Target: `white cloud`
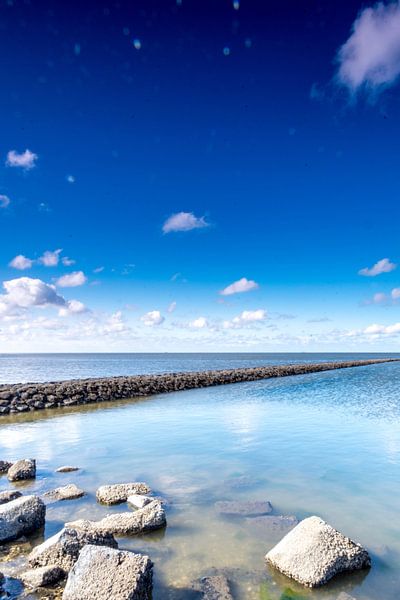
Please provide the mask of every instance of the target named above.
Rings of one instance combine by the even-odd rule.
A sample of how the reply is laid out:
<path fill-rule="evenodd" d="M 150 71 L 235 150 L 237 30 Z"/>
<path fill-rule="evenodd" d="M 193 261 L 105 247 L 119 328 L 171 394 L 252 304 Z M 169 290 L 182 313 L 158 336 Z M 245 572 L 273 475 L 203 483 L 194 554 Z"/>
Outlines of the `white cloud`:
<path fill-rule="evenodd" d="M 125 322 L 121 311 L 117 311 L 111 315 L 107 320 L 105 324 L 102 329 L 103 332 L 107 334 L 120 333 L 124 333 L 129 331 L 129 329 Z"/>
<path fill-rule="evenodd" d="M 246 292 L 260 288 L 256 282 L 252 280 L 248 280 L 248 279 L 244 277 L 229 285 L 219 292 L 222 295 L 230 295 L 238 293 Z"/>
<path fill-rule="evenodd" d="M 207 319 L 204 317 L 198 317 L 189 323 L 189 327 L 197 329 L 204 329 L 209 327 L 209 323 Z"/>
<path fill-rule="evenodd" d="M 141 317 L 141 321 L 147 326 L 154 326 L 161 325 L 164 321 L 165 319 L 158 310 L 153 310 L 155 311 L 150 311 Z"/>
<path fill-rule="evenodd" d="M 22 277 L 2 282 L 6 293 L 0 296 L 0 302 L 3 306 L 2 311 L 5 312 L 7 307 L 9 312 L 19 308 L 25 309 L 31 307 L 43 307 L 51 305 L 60 306 L 65 306 L 66 302 L 64 298 L 56 293 L 54 286 L 47 284 L 41 280 L 27 277 Z"/>
<path fill-rule="evenodd" d="M 86 306 L 81 302 L 77 300 L 69 300 L 64 307 L 60 308 L 59 312 L 59 316 L 64 317 L 72 315 L 81 314 L 88 311 Z"/>
<path fill-rule="evenodd" d="M 376 91 L 394 83 L 400 74 L 400 3 L 396 1 L 388 4 L 378 3 L 373 7 L 366 8 L 360 12 L 352 27 L 352 33 L 344 45 L 339 49 L 338 56 L 339 67 L 337 77 L 339 84 L 346 86 L 353 94 L 363 87 L 370 91 Z"/>
<path fill-rule="evenodd" d="M 103 271 L 104 270 L 104 266 L 99 266 L 101 267 L 96 267 L 98 268 L 93 269 L 93 273 L 96 273 L 97 274 Z"/>
<path fill-rule="evenodd" d="M 56 285 L 63 288 L 68 287 L 75 287 L 83 285 L 87 280 L 87 278 L 83 272 L 84 271 L 77 271 L 62 276 L 56 281 Z"/>
<path fill-rule="evenodd" d="M 391 292 L 391 296 L 393 300 L 396 300 L 400 298 L 400 288 L 393 288 Z"/>
<path fill-rule="evenodd" d="M 30 269 L 32 266 L 34 261 L 33 260 L 28 258 L 23 255 L 17 255 L 10 261 L 9 266 L 20 270 Z"/>
<path fill-rule="evenodd" d="M 223 322 L 223 326 L 225 329 L 234 328 L 238 328 L 245 327 L 252 324 L 264 321 L 267 317 L 267 312 L 263 309 L 257 309 L 259 310 L 250 311 L 246 310 L 241 313 L 237 316 L 230 320 L 226 320 Z"/>
<path fill-rule="evenodd" d="M 369 326 L 364 329 L 363 333 L 369 335 L 395 335 L 400 333 L 400 323 L 395 323 L 395 324 L 387 326 L 382 325 L 378 324 L 373 324 Z"/>
<path fill-rule="evenodd" d="M 28 170 L 33 168 L 38 157 L 35 153 L 31 152 L 28 148 L 25 152 L 19 153 L 14 150 L 9 151 L 7 155 L 6 165 L 12 167 L 19 167 Z"/>
<path fill-rule="evenodd" d="M 58 249 L 54 251 L 45 251 L 43 255 L 37 261 L 47 267 L 57 266 L 59 262 L 59 256 L 62 251 L 62 249 Z"/>
<path fill-rule="evenodd" d="M 397 264 L 393 263 L 387 258 L 383 258 L 376 263 L 370 268 L 363 268 L 358 272 L 360 275 L 372 277 L 383 273 L 387 273 L 392 271 L 397 268 Z"/>
<path fill-rule="evenodd" d="M 75 264 L 76 262 L 75 260 L 68 257 L 63 257 L 62 260 L 62 264 L 65 266 L 71 266 Z"/>
<path fill-rule="evenodd" d="M 0 208 L 7 208 L 10 204 L 11 201 L 10 200 L 8 196 L 4 195 L 0 195 Z"/>
<path fill-rule="evenodd" d="M 169 313 L 173 313 L 175 310 L 177 305 L 176 301 L 174 301 L 170 303 L 167 309 L 168 314 Z"/>
<path fill-rule="evenodd" d="M 189 231 L 195 229 L 204 228 L 210 225 L 205 221 L 205 217 L 196 217 L 193 213 L 189 212 L 180 212 L 170 216 L 163 225 L 162 229 L 164 233 L 183 231 Z"/>

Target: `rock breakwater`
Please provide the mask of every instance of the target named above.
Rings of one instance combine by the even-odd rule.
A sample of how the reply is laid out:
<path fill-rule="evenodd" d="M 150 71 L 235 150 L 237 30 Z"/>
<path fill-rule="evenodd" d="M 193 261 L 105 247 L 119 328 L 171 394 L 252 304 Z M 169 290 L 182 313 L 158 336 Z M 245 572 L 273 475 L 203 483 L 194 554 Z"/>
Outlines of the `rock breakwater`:
<path fill-rule="evenodd" d="M 56 382 L 0 385 L 0 416 L 15 413 L 116 400 L 205 387 L 266 379 L 270 378 L 291 376 L 338 369 L 371 365 L 399 360 L 397 359 L 384 358 L 363 360 L 275 365 L 261 367 L 203 371 L 127 376 L 93 379 L 85 379 Z"/>

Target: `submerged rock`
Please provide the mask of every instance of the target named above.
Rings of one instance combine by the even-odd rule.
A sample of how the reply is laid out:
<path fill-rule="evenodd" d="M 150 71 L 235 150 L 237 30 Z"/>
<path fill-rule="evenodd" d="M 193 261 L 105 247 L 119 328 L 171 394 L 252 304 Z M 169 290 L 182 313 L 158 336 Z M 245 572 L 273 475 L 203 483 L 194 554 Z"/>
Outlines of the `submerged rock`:
<path fill-rule="evenodd" d="M 52 585 L 56 583 L 65 577 L 65 573 L 64 570 L 57 566 L 53 565 L 48 565 L 50 566 L 41 567 L 34 569 L 29 570 L 21 574 L 21 578 L 24 584 L 34 589 L 47 586 Z"/>
<path fill-rule="evenodd" d="M 315 587 L 323 585 L 338 573 L 370 567 L 371 561 L 367 551 L 361 545 L 357 544 L 337 531 L 317 516 L 313 516 L 303 520 L 276 545 L 266 556 L 267 562 L 289 577 L 308 587 Z"/>
<path fill-rule="evenodd" d="M 115 534 L 120 536 L 129 535 L 134 535 L 159 529 L 166 526 L 166 517 L 164 508 L 159 500 L 154 500 L 143 508 L 133 512 L 114 513 L 109 515 L 98 521 L 82 520 L 78 520 L 67 524 L 68 527 L 74 527 L 83 531 L 105 533 Z"/>
<path fill-rule="evenodd" d="M 50 491 L 46 492 L 44 495 L 45 498 L 49 498 L 56 501 L 61 500 L 77 499 L 85 495 L 85 492 L 79 488 L 74 484 L 68 484 L 68 485 L 60 487 Z"/>
<path fill-rule="evenodd" d="M 296 526 L 299 522 L 297 518 L 292 515 L 288 516 L 280 515 L 265 515 L 257 517 L 246 518 L 245 522 L 250 528 L 261 535 L 267 535 L 279 533 L 282 534 L 286 534 Z"/>
<path fill-rule="evenodd" d="M 109 505 L 122 503 L 127 501 L 128 497 L 134 494 L 144 495 L 148 494 L 152 491 L 147 484 L 140 482 L 134 482 L 132 483 L 125 483 L 109 485 L 105 485 L 98 488 L 96 495 L 98 502 Z"/>
<path fill-rule="evenodd" d="M 14 481 L 32 479 L 36 477 L 36 461 L 33 459 L 23 459 L 14 463 L 8 470 L 7 476 L 10 481 Z"/>
<path fill-rule="evenodd" d="M 230 591 L 228 579 L 222 574 L 204 577 L 193 584 L 193 589 L 202 593 L 203 600 L 233 600 L 233 598 Z"/>
<path fill-rule="evenodd" d="M 62 473 L 67 473 L 77 471 L 79 470 L 79 467 L 71 466 L 62 466 L 58 468 L 57 468 L 55 472 Z"/>
<path fill-rule="evenodd" d="M 46 507 L 39 497 L 32 495 L 30 496 L 23 496 L 0 506 L 0 543 L 17 539 L 22 536 L 29 534 L 42 527 L 45 522 Z"/>
<path fill-rule="evenodd" d="M 13 463 L 6 461 L 0 460 L 0 474 L 6 473 L 11 467 Z"/>
<path fill-rule="evenodd" d="M 63 595 L 63 600 L 150 600 L 152 591 L 152 563 L 149 557 L 131 552 L 86 545 L 81 551 L 78 560 L 69 575 Z"/>
<path fill-rule="evenodd" d="M 38 546 L 34 548 L 28 557 L 29 564 L 33 567 L 39 567 L 53 565 L 58 566 L 66 572 L 69 571 L 78 558 L 80 550 L 87 544 L 102 546 L 108 546 L 116 549 L 118 545 L 112 534 L 93 530 L 80 530 L 67 526 L 59 532 Z"/>
<path fill-rule="evenodd" d="M 219 501 L 215 503 L 215 508 L 218 513 L 223 515 L 242 516 L 258 516 L 267 514 L 272 512 L 272 504 L 268 501 Z"/>
<path fill-rule="evenodd" d="M 127 499 L 128 504 L 130 504 L 136 508 L 142 508 L 154 500 L 154 498 L 153 497 L 136 494 L 131 494 Z"/>
<path fill-rule="evenodd" d="M 18 491 L 12 490 L 5 490 L 7 491 L 0 492 L 0 505 L 3 504 L 7 503 L 18 498 L 22 496 L 22 493 Z"/>

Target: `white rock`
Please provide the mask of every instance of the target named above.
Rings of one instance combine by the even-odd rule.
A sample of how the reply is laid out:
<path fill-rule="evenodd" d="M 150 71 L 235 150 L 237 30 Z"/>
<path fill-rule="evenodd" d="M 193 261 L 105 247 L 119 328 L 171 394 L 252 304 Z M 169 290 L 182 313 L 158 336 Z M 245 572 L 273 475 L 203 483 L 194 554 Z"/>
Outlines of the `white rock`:
<path fill-rule="evenodd" d="M 68 485 L 57 488 L 53 490 L 49 491 L 44 494 L 44 497 L 52 499 L 56 501 L 59 500 L 63 500 L 76 499 L 81 497 L 85 495 L 85 492 L 79 488 L 74 484 L 68 484 Z"/>
<path fill-rule="evenodd" d="M 151 492 L 150 488 L 145 483 L 139 482 L 135 482 L 131 483 L 125 483 L 109 485 L 105 485 L 98 488 L 96 495 L 98 502 L 110 505 L 125 502 L 130 495 L 137 494 L 147 494 Z"/>
<path fill-rule="evenodd" d="M 142 508 L 154 500 L 152 497 L 143 495 L 136 494 L 132 494 L 127 498 L 127 502 L 133 506 L 137 508 Z"/>
<path fill-rule="evenodd" d="M 166 517 L 164 508 L 159 500 L 154 500 L 143 508 L 133 512 L 114 513 L 109 515 L 98 521 L 82 520 L 75 521 L 67 524 L 68 527 L 72 527 L 84 531 L 92 531 L 102 533 L 108 533 L 121 536 L 128 535 L 134 535 L 159 529 L 166 526 Z"/>
<path fill-rule="evenodd" d="M 24 584 L 34 589 L 45 586 L 52 585 L 57 582 L 61 579 L 65 577 L 65 573 L 62 569 L 57 566 L 51 565 L 47 566 L 29 570 L 21 574 L 21 578 Z"/>
<path fill-rule="evenodd" d="M 137 554 L 127 551 L 114 550 L 108 548 L 86 545 L 81 551 L 78 560 L 69 574 L 66 586 L 63 595 L 63 600 L 150 600 L 152 589 L 152 563 L 148 556 Z"/>
<path fill-rule="evenodd" d="M 29 496 L 23 496 L 4 504 L 0 505 L 0 543 L 17 539 L 22 536 L 29 534 L 42 527 L 45 522 L 46 507 L 39 497 L 33 495 Z"/>
<path fill-rule="evenodd" d="M 267 562 L 289 577 L 308 587 L 316 587 L 324 584 L 338 573 L 370 567 L 371 563 L 368 553 L 361 545 L 357 544 L 337 531 L 317 516 L 313 516 L 303 520 L 278 543 L 266 556 Z"/>
<path fill-rule="evenodd" d="M 38 546 L 34 548 L 28 557 L 29 564 L 33 567 L 39 567 L 53 565 L 58 566 L 66 572 L 68 572 L 78 558 L 79 552 L 86 544 L 109 546 L 113 548 L 118 548 L 117 543 L 112 535 L 108 533 L 91 530 L 82 531 L 69 527 L 65 527 L 59 532 Z"/>

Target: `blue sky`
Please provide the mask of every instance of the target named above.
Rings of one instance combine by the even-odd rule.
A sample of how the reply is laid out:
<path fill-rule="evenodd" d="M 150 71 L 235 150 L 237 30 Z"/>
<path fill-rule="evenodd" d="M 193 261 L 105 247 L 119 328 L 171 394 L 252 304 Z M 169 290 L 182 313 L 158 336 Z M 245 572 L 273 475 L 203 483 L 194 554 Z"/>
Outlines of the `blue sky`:
<path fill-rule="evenodd" d="M 399 349 L 400 258 L 398 246 L 399 201 L 400 49 L 400 4 L 272 2 L 209 0 L 84 3 L 83 8 L 54 2 L 0 2 L 2 109 L 0 116 L 0 351 L 366 351 L 393 351 Z"/>

